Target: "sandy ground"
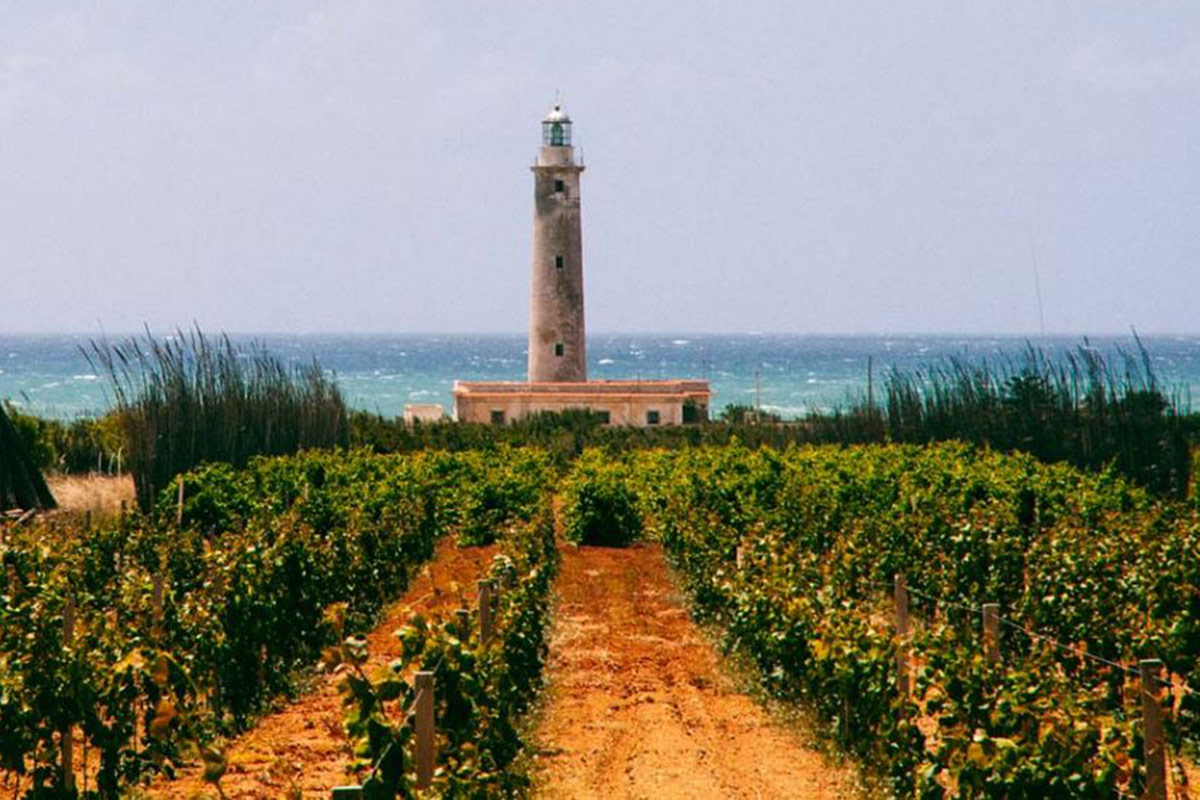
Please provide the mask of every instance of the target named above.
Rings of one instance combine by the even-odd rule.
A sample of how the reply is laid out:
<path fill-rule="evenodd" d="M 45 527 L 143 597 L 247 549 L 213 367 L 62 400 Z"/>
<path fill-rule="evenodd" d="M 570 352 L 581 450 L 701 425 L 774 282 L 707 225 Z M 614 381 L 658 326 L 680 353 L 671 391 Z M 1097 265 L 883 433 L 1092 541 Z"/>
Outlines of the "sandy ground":
<path fill-rule="evenodd" d="M 228 745 L 226 752 L 230 766 L 220 784 L 227 798 L 328 798 L 332 787 L 348 783 L 346 769 L 351 760 L 350 746 L 342 727 L 342 706 L 335 676 L 326 676 L 315 690 L 277 712 L 262 719 L 258 725 Z M 418 577 L 402 599 L 389 608 L 380 624 L 368 636 L 372 664 L 368 672 L 387 664 L 399 654 L 398 643 L 392 633 L 418 612 L 435 616 L 450 615 L 457 608 L 470 606 L 477 578 L 484 576 L 496 547 L 459 548 L 449 539 L 443 541 L 429 567 Z M 198 768 L 186 770 L 174 781 L 159 780 L 145 794 L 153 798 L 190 798 L 200 796 L 216 798 L 216 791 L 201 779 Z"/>
<path fill-rule="evenodd" d="M 539 750 L 535 770 L 539 797 L 558 798 L 827 798 L 854 796 L 856 784 L 852 772 L 829 763 L 821 754 L 803 744 L 797 733 L 773 723 L 764 710 L 723 675 L 717 656 L 692 623 L 673 586 L 659 546 L 646 544 L 624 549 L 566 547 L 558 588 L 558 612 L 551 648 L 549 694 L 537 734 Z"/>
<path fill-rule="evenodd" d="M 123 500 L 131 508 L 136 508 L 133 480 L 129 475 L 118 477 L 96 475 L 59 475 L 47 477 L 47 485 L 61 509 L 82 511 L 89 510 L 104 513 L 117 513 Z"/>

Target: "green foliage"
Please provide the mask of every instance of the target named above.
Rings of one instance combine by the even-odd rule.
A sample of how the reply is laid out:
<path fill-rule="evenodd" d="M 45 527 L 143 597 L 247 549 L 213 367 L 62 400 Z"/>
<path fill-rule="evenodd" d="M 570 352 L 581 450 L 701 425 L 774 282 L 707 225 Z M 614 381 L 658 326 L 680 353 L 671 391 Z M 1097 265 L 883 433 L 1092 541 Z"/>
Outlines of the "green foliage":
<path fill-rule="evenodd" d="M 127 453 L 126 461 L 134 479 L 139 507 L 148 512 L 158 494 L 175 476 L 205 462 L 226 462 L 241 468 L 254 456 L 293 453 L 305 448 L 344 446 L 349 442 L 344 400 L 333 378 L 325 374 L 315 362 L 305 367 L 290 367 L 257 344 L 241 351 L 226 336 L 214 343 L 197 330 L 188 335 L 181 332 L 160 342 L 147 334 L 144 344 L 135 339 L 116 345 L 92 342 L 93 357 L 112 382 Z"/>
<path fill-rule="evenodd" d="M 1177 676 L 1192 674 L 1200 660 L 1200 569 L 1191 554 L 1200 546 L 1200 514 L 1189 508 L 1159 501 L 1109 472 L 1093 476 L 1062 465 L 955 444 L 925 447 L 802 448 L 779 453 L 738 447 L 630 454 L 622 459 L 648 531 L 659 537 L 694 598 L 696 611 L 723 624 L 728 644 L 755 660 L 767 685 L 783 695 L 806 698 L 839 744 L 880 769 L 899 795 L 1041 797 L 1136 795 L 1142 780 L 1137 688 L 1122 671 L 1044 645 L 1006 628 L 1003 668 L 990 667 L 982 658 L 978 619 L 947 603 L 934 610 L 927 596 L 958 603 L 1000 602 L 1005 617 L 1115 662 L 1134 663 L 1138 657 L 1160 656 Z M 887 588 L 897 572 L 904 572 L 913 591 L 915 692 L 903 696 L 896 690 L 896 645 Z M 1200 732 L 1195 695 L 1176 692 L 1169 732 L 1176 746 Z"/>
<path fill-rule="evenodd" d="M 82 418 L 67 422 L 39 417 L 22 412 L 10 403 L 5 402 L 5 409 L 42 471 L 62 473 L 115 472 L 121 464 L 125 450 L 120 420 L 116 412 L 97 418 Z"/>
<path fill-rule="evenodd" d="M 1086 343 L 1059 360 L 1052 360 L 1041 350 L 1029 347 L 1022 358 L 997 364 L 956 359 L 913 371 L 894 370 L 885 377 L 885 413 L 887 437 L 892 441 L 918 443 L 956 439 L 1030 453 L 1047 462 L 1064 461 L 1090 471 L 1101 471 L 1113 464 L 1119 473 L 1162 496 L 1180 499 L 1186 496 L 1189 472 L 1190 423 L 1181 398 L 1170 398 L 1159 386 L 1148 355 L 1138 342 L 1138 354 L 1121 353 L 1111 362 Z"/>
<path fill-rule="evenodd" d="M 527 445 L 547 448 L 557 466 L 565 471 L 576 456 L 589 446 L 619 453 L 643 449 L 728 445 L 736 441 L 752 447 L 766 446 L 778 449 L 804 444 L 923 443 L 945 441 L 967 441 L 999 450 L 1027 452 L 1046 462 L 1066 462 L 1098 474 L 1109 468 L 1160 496 L 1179 500 L 1186 496 L 1191 468 L 1190 446 L 1200 442 L 1200 415 L 1188 412 L 1181 398 L 1171 396 L 1160 386 L 1144 350 L 1109 361 L 1085 344 L 1059 360 L 1031 347 L 1021 358 L 996 364 L 955 359 L 914 371 L 892 370 L 884 377 L 882 402 L 872 395 L 826 413 L 813 413 L 801 420 L 782 423 L 776 415 L 735 404 L 726 407 L 717 423 L 641 428 L 603 425 L 598 415 L 581 412 L 542 415 L 502 426 L 449 422 L 410 426 L 358 411 L 350 416 L 353 443 L 381 452 L 406 452 L 428 448 L 452 450 Z"/>
<path fill-rule="evenodd" d="M 727 404 L 721 412 L 720 417 L 721 421 L 736 425 L 766 422 L 773 423 L 778 423 L 782 421 L 782 417 L 777 413 L 762 410 L 746 404 Z"/>
<path fill-rule="evenodd" d="M 610 461 L 602 451 L 587 451 L 576 463 L 574 468 L 564 481 L 561 488 L 563 529 L 564 537 L 569 541 L 579 544 L 622 547 L 641 536 L 642 528 L 641 516 L 637 506 L 637 498 L 628 481 L 627 470 L 622 463 Z"/>
<path fill-rule="evenodd" d="M 462 498 L 460 505 L 462 515 L 457 527 L 459 544 L 464 546 L 492 544 L 508 525 L 527 522 L 554 478 L 541 451 L 526 450 L 518 451 L 503 445 L 492 453 L 473 453 L 461 459 L 465 468 L 459 479 Z"/>
<path fill-rule="evenodd" d="M 385 602 L 404 590 L 413 571 L 432 554 L 436 540 L 461 525 L 469 495 L 460 478 L 484 468 L 544 486 L 545 457 L 515 449 L 485 462 L 470 453 L 402 456 L 318 452 L 253 460 L 244 471 L 214 464 L 183 476 L 186 497 L 183 529 L 174 529 L 176 491 L 166 488 L 158 502 L 162 517 L 132 517 L 88 530 L 66 515 L 3 531 L 0 560 L 0 767 L 20 772 L 40 763 L 29 798 L 56 788 L 55 737 L 64 724 L 74 724 L 100 755 L 100 793 L 111 797 L 148 770 L 166 768 L 214 734 L 239 731 L 276 696 L 290 689 L 296 669 L 314 663 L 323 648 L 370 623 Z M 514 521 L 536 518 L 542 497 L 525 488 L 508 494 L 513 505 L 492 516 L 506 537 Z M 63 639 L 63 616 L 72 600 L 76 610 L 76 637 L 70 647 Z"/>
<path fill-rule="evenodd" d="M 495 558 L 489 575 L 500 588 L 492 640 L 481 641 L 475 615 L 435 625 L 418 615 L 396 634 L 402 642 L 402 655 L 378 676 L 369 676 L 363 669 L 367 656 L 363 640 L 350 639 L 331 653 L 328 661 L 345 665 L 341 688 L 346 708 L 346 728 L 355 746 L 357 771 L 364 777 L 363 790 L 367 798 L 415 797 L 414 729 L 410 711 L 417 695 L 410 676 L 417 670 L 435 671 L 434 701 L 438 759 L 435 782 L 428 796 L 464 798 L 524 795 L 530 786 L 526 777 L 511 766 L 526 745 L 518 730 L 518 722 L 529 708 L 539 687 L 546 653 L 550 584 L 557 567 L 552 510 L 544 500 L 529 520 L 506 531 L 499 539 L 503 553 Z"/>

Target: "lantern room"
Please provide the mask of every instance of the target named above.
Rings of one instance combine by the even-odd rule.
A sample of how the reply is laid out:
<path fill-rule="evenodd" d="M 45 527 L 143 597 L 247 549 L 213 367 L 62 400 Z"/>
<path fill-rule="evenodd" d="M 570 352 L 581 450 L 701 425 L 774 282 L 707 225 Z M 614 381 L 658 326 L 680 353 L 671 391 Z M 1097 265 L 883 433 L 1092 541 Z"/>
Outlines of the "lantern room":
<path fill-rule="evenodd" d="M 557 103 L 550 112 L 542 120 L 542 142 L 544 146 L 571 146 L 571 121 L 569 117 L 562 109 Z"/>

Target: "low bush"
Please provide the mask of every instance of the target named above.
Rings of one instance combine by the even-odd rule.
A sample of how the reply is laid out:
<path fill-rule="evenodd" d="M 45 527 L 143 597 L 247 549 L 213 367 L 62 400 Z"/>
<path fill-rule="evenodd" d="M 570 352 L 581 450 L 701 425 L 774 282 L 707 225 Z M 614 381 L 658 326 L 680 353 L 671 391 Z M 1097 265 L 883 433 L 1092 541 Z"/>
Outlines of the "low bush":
<path fill-rule="evenodd" d="M 641 514 L 637 506 L 637 496 L 629 484 L 627 470 L 620 461 L 609 461 L 603 451 L 587 451 L 562 483 L 562 510 L 563 536 L 575 544 L 622 547 L 641 537 L 642 531 Z"/>

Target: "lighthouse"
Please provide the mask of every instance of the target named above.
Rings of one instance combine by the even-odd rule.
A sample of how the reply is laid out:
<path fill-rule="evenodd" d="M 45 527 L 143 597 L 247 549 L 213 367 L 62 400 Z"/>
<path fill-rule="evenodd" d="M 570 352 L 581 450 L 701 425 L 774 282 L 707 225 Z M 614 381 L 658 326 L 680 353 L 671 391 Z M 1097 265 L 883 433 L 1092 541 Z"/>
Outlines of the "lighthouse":
<path fill-rule="evenodd" d="M 584 312 L 580 178 L 585 166 L 576 161 L 572 138 L 572 121 L 557 103 L 543 119 L 541 143 L 532 171 L 534 175 L 534 214 L 528 354 L 528 382 L 533 383 L 573 383 L 587 381 Z"/>
<path fill-rule="evenodd" d="M 699 424 L 706 420 L 712 393 L 707 380 L 687 379 L 631 380 L 588 380 L 586 366 L 580 177 L 585 167 L 577 161 L 572 141 L 572 121 L 558 103 L 541 121 L 541 143 L 534 165 L 534 213 L 527 381 L 488 381 L 456 380 L 453 387 L 454 418 L 462 422 L 502 425 L 545 413 L 588 410 L 604 424 L 624 426 Z"/>

